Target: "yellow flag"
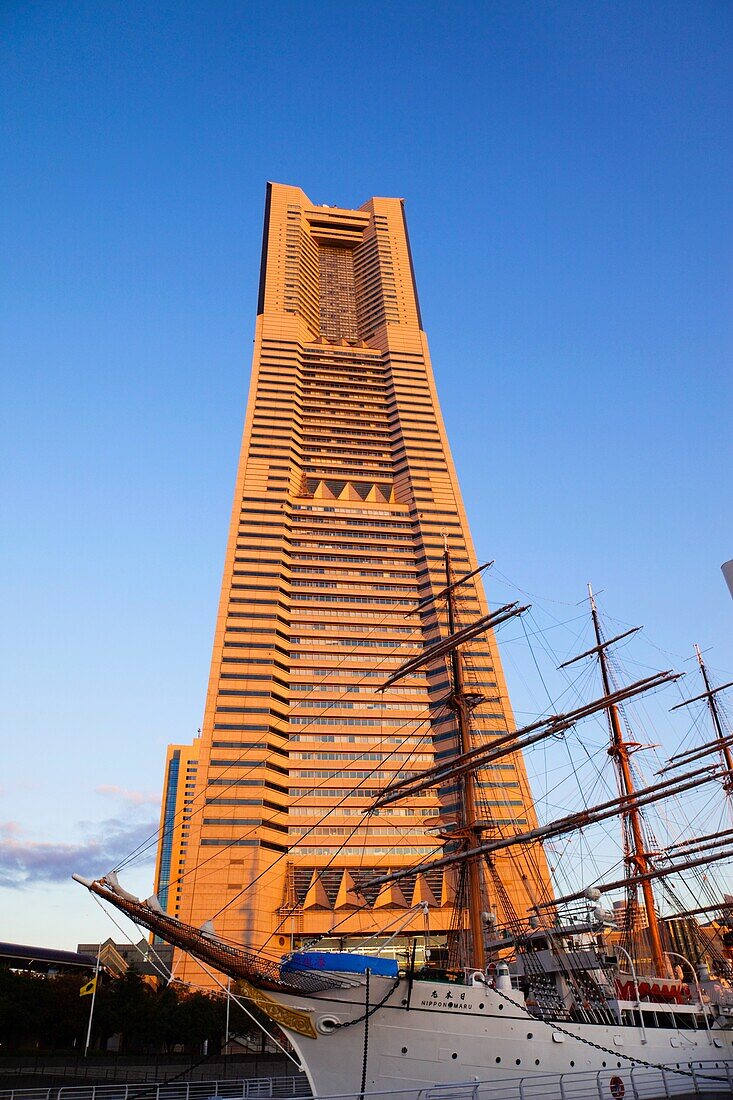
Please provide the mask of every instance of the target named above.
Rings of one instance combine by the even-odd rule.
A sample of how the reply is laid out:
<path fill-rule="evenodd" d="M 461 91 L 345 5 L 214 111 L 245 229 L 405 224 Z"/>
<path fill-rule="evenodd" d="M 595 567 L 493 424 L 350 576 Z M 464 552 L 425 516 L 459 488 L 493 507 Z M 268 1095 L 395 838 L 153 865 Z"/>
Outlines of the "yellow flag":
<path fill-rule="evenodd" d="M 96 988 L 97 981 L 97 977 L 94 977 L 80 988 L 79 995 L 82 996 L 93 994 Z"/>

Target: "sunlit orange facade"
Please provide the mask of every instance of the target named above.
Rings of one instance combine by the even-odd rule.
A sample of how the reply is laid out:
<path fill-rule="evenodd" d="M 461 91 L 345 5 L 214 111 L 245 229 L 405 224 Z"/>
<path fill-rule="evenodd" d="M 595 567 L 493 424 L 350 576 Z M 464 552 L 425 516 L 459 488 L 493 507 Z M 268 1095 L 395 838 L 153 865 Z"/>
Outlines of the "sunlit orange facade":
<path fill-rule="evenodd" d="M 254 358 L 197 768 L 195 806 L 185 840 L 185 875 L 175 890 L 181 918 L 199 925 L 212 918 L 218 934 L 277 953 L 311 936 L 328 935 L 353 943 L 374 931 L 423 930 L 425 914 L 412 907 L 427 901 L 432 934 L 448 929 L 454 885 L 451 873 L 430 872 L 361 896 L 357 887 L 368 872 L 410 865 L 440 848 L 433 827 L 455 814 L 456 791 L 429 793 L 364 819 L 370 800 L 395 774 L 420 770 L 456 750 L 447 665 L 441 660 L 380 694 L 383 679 L 445 630 L 444 611 L 428 599 L 444 587 L 444 541 L 458 576 L 477 564 L 443 425 L 418 303 L 402 200 L 375 197 L 356 210 L 314 205 L 299 188 L 271 184 L 267 194 Z M 495 643 L 490 634 L 471 645 L 470 676 L 485 700 L 473 713 L 477 744 L 514 725 Z M 485 810 L 502 829 L 535 823 L 522 762 L 512 757 L 480 777 Z M 461 588 L 460 613 L 465 624 L 488 611 L 480 580 Z M 507 860 L 503 879 L 517 910 L 524 914 L 531 897 Z M 204 982 L 197 963 L 181 960 L 177 974 Z"/>

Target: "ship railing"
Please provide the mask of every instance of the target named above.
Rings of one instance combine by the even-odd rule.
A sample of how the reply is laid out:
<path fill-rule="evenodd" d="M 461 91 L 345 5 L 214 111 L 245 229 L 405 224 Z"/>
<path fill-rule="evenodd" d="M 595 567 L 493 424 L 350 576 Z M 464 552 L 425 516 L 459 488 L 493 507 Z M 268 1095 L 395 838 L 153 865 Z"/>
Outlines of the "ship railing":
<path fill-rule="evenodd" d="M 336 1095 L 319 1094 L 319 1100 L 623 1100 L 689 1100 L 699 1097 L 709 1100 L 720 1100 L 733 1096 L 733 1067 L 720 1060 L 716 1062 L 698 1062 L 680 1065 L 681 1073 L 671 1068 L 649 1068 L 640 1066 L 569 1072 L 561 1074 L 539 1074 L 500 1077 L 490 1081 L 467 1082 L 415 1090 L 396 1090 Z"/>
<path fill-rule="evenodd" d="M 640 1066 L 607 1068 L 597 1071 L 574 1071 L 561 1074 L 539 1074 L 458 1085 L 452 1085 L 423 1090 L 416 1096 L 416 1100 L 622 1100 L 672 1100 L 676 1098 L 706 1097 L 713 1100 L 733 1095 L 733 1067 L 721 1060 L 717 1062 L 698 1062 L 679 1066 L 679 1070 L 671 1068 L 649 1068 Z"/>
<path fill-rule="evenodd" d="M 733 1065 L 720 1060 L 683 1063 L 677 1068 L 620 1067 L 552 1074 L 534 1074 L 496 1078 L 491 1081 L 466 1082 L 420 1089 L 321 1095 L 320 1100 L 396 1100 L 676 1100 L 690 1100 L 697 1097 L 712 1100 L 733 1096 Z M 167 1084 L 145 1083 L 0 1090 L 0 1100 L 283 1100 L 312 1097 L 306 1077 L 300 1076 L 185 1082 Z"/>
<path fill-rule="evenodd" d="M 56 1086 L 45 1088 L 0 1089 L 0 1100 L 255 1100 L 288 1100 L 292 1098 L 311 1097 L 311 1090 L 305 1075 L 281 1077 L 234 1079 L 189 1082 L 161 1083 L 152 1082 L 67 1086 Z"/>

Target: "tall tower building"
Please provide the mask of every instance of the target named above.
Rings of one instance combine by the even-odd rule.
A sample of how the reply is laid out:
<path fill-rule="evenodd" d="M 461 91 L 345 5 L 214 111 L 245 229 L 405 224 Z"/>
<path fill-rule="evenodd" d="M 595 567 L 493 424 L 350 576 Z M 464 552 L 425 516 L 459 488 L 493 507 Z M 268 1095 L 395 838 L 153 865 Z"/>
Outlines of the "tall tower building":
<path fill-rule="evenodd" d="M 451 873 L 431 872 L 360 896 L 358 886 L 369 872 L 403 867 L 441 848 L 434 827 L 455 815 L 455 789 L 429 793 L 365 819 L 363 809 L 393 776 L 418 771 L 457 751 L 446 661 L 436 661 L 382 694 L 378 689 L 389 674 L 447 630 L 443 605 L 431 599 L 445 587 L 444 546 L 448 545 L 457 577 L 474 569 L 477 563 L 438 403 L 418 301 L 403 204 L 398 198 L 372 198 L 357 210 L 315 204 L 297 187 L 269 184 L 267 194 L 252 373 L 200 745 L 184 877 L 170 882 L 181 918 L 199 925 L 213 918 L 217 934 L 275 952 L 319 934 L 355 944 L 377 929 L 423 930 L 425 914 L 411 907 L 427 901 L 432 935 L 448 930 L 456 885 Z M 468 670 L 483 701 L 473 711 L 477 745 L 514 726 L 494 639 L 489 633 L 472 644 Z M 522 760 L 507 758 L 479 778 L 485 814 L 502 830 L 535 823 Z M 512 859 L 499 856 L 495 863 L 507 896 L 495 905 L 513 904 L 522 916 L 533 899 Z M 460 588 L 460 610 L 466 624 L 489 611 L 477 577 Z M 201 981 L 198 964 L 187 959 L 179 964 L 179 975 Z M 538 874 L 547 881 L 540 854 Z"/>

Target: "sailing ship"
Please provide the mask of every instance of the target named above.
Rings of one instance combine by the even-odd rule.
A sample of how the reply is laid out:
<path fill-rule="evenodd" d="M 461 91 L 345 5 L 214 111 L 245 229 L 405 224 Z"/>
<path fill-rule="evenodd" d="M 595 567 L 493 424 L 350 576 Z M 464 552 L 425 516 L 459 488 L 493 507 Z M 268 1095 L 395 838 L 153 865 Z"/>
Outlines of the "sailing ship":
<path fill-rule="evenodd" d="M 445 609 L 443 636 L 388 675 L 383 688 L 436 660 L 448 667 L 456 750 L 447 760 L 394 779 L 378 794 L 367 814 L 429 790 L 457 789 L 457 813 L 437 826 L 438 852 L 415 865 L 362 880 L 361 892 L 449 867 L 455 875 L 455 917 L 450 933 L 438 948 L 430 942 L 428 902 L 419 902 L 427 917 L 424 938 L 412 933 L 412 949 L 400 960 L 384 952 L 384 937 L 359 951 L 332 950 L 311 942 L 277 960 L 217 937 L 212 925 L 196 928 L 165 913 L 155 895 L 141 901 L 122 888 L 114 872 L 94 880 L 73 877 L 142 927 L 234 981 L 238 995 L 280 1027 L 307 1073 L 314 1096 L 352 1094 L 580 1071 L 596 1072 L 600 1096 L 623 1096 L 624 1073 L 637 1066 L 688 1077 L 729 1073 L 733 1064 L 733 933 L 726 930 L 733 898 L 709 896 L 707 905 L 684 908 L 673 884 L 685 873 L 701 875 L 711 890 L 712 865 L 733 857 L 733 827 L 662 847 L 648 820 L 650 810 L 706 788 L 730 803 L 733 793 L 733 737 L 724 720 L 718 695 L 732 684 L 713 687 L 699 648 L 695 652 L 705 690 L 671 709 L 705 703 L 714 735 L 670 757 L 651 782 L 641 783 L 632 757 L 642 747 L 632 734 L 625 704 L 680 679 L 674 670 L 654 672 L 628 684 L 619 682 L 612 652 L 639 627 L 607 638 L 592 590 L 587 591 L 594 644 L 559 667 L 596 663 L 601 690 L 593 699 L 477 744 L 472 731 L 472 714 L 484 699 L 472 683 L 466 653 L 472 640 L 527 611 L 519 602 L 506 604 L 468 626 L 460 624 L 457 603 L 461 586 L 488 566 L 456 578 L 446 545 L 444 589 L 435 598 Z M 482 803 L 478 775 L 505 758 L 561 738 L 593 715 L 606 721 L 608 758 L 615 772 L 616 795 L 525 829 L 500 827 Z M 622 875 L 565 893 L 553 893 L 545 851 L 560 840 L 613 820 L 621 826 Z M 516 853 L 530 904 L 526 912 L 517 912 L 502 885 L 496 859 Z M 624 890 L 625 899 L 613 912 L 602 906 L 603 895 Z M 659 890 L 678 905 L 672 917 L 660 911 Z M 697 919 L 718 914 L 715 935 Z"/>

